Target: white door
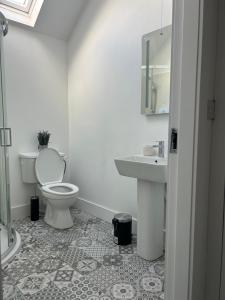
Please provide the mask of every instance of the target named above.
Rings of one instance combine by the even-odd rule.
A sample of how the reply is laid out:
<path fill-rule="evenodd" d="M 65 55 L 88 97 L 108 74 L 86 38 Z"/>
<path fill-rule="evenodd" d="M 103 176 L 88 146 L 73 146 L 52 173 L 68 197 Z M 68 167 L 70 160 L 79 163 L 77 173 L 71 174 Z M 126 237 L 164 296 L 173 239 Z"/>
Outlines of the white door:
<path fill-rule="evenodd" d="M 191 201 L 192 191 L 193 153 L 195 112 L 197 69 L 198 47 L 199 41 L 198 37 L 199 25 L 199 0 L 174 0 L 173 10 L 173 34 L 172 57 L 172 76 L 170 118 L 170 130 L 177 127 L 178 133 L 178 147 L 177 154 L 169 154 L 169 161 L 168 191 L 167 212 L 167 223 L 166 228 L 167 232 L 166 245 L 166 300 L 188 300 L 189 278 L 190 252 Z"/>
<path fill-rule="evenodd" d="M 174 0 L 173 36 L 172 57 L 172 73 L 170 130 L 175 127 L 178 131 L 178 145 L 177 154 L 169 154 L 169 161 L 167 220 L 166 257 L 166 300 L 205 300 L 205 268 L 208 200 L 209 164 L 212 121 L 207 119 L 207 106 L 208 100 L 212 99 L 214 90 L 215 43 L 216 29 L 217 1 L 205 0 Z"/>

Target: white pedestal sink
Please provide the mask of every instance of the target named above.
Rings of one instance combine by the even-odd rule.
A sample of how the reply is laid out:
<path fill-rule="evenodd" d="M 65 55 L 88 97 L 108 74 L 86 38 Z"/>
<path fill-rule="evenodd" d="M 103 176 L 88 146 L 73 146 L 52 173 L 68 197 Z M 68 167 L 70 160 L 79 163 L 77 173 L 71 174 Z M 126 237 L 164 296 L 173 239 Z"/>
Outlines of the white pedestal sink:
<path fill-rule="evenodd" d="M 164 223 L 164 210 L 165 188 L 167 176 L 167 160 L 159 157 L 149 157 L 141 155 L 136 155 L 128 157 L 115 159 L 115 163 L 119 173 L 124 176 L 137 178 L 137 194 L 138 208 L 137 241 L 137 249 L 138 255 L 147 260 L 154 260 L 160 257 L 163 253 L 163 245 L 164 235 L 163 231 Z"/>

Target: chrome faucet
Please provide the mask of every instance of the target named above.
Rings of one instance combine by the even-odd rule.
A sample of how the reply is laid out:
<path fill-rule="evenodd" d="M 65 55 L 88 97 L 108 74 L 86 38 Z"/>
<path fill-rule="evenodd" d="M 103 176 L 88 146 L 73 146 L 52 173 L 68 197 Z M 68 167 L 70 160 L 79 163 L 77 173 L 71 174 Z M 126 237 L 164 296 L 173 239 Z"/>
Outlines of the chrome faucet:
<path fill-rule="evenodd" d="M 154 148 L 158 148 L 158 156 L 162 158 L 164 158 L 165 154 L 165 142 L 163 141 L 158 141 L 158 144 L 157 145 L 153 145 Z"/>

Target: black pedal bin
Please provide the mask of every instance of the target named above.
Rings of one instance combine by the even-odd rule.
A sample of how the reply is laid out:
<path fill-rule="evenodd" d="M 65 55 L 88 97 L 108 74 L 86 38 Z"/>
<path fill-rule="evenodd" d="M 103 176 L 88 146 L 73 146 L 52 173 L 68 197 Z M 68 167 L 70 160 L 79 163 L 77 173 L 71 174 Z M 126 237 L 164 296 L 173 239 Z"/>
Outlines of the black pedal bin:
<path fill-rule="evenodd" d="M 119 245 L 126 245 L 131 244 L 132 238 L 132 217 L 128 214 L 122 213 L 118 213 L 120 214 L 116 214 L 113 219 L 112 222 L 114 229 L 114 242 Z"/>

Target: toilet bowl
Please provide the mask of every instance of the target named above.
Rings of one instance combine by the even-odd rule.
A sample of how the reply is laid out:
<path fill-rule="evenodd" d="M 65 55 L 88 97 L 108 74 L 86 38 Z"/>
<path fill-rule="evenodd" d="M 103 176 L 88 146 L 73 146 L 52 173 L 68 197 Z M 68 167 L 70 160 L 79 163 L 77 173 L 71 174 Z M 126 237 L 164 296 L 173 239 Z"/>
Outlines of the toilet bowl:
<path fill-rule="evenodd" d="M 46 223 L 55 228 L 62 229 L 69 228 L 73 226 L 73 222 L 70 211 L 70 207 L 74 204 L 79 191 L 78 187 L 72 184 L 62 182 L 66 168 L 66 164 L 64 160 L 58 151 L 52 148 L 47 148 L 42 150 L 41 150 L 35 162 L 35 172 L 38 183 L 38 187 L 41 193 L 46 201 L 46 208 L 45 215 L 44 219 Z"/>

